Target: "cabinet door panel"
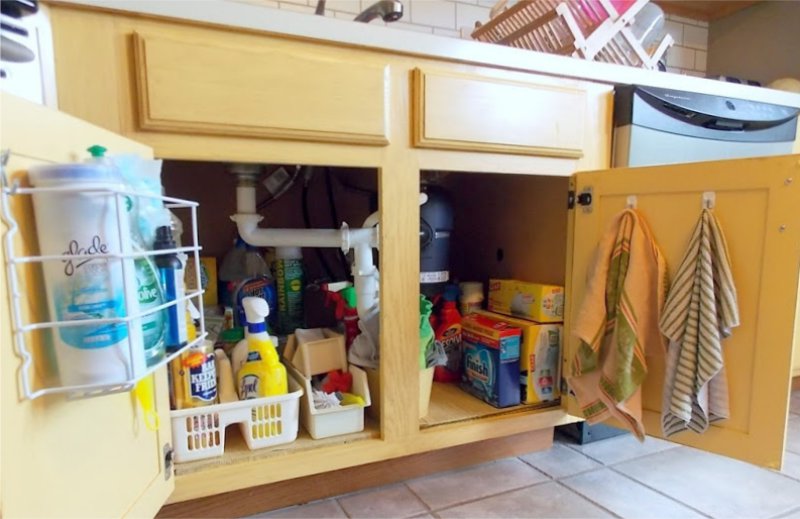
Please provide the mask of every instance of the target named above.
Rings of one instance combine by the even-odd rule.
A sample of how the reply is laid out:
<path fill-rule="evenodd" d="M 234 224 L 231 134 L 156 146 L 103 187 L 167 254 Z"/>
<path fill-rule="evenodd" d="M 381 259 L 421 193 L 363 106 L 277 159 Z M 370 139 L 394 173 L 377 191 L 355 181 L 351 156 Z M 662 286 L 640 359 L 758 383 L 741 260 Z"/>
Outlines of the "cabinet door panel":
<path fill-rule="evenodd" d="M 584 139 L 589 109 L 590 96 L 587 90 L 546 78 L 521 80 L 521 75 L 513 75 L 514 79 L 429 71 L 415 69 L 413 73 L 414 127 L 413 142 L 417 147 L 479 151 L 576 158 L 583 157 L 586 145 Z"/>
<path fill-rule="evenodd" d="M 388 68 L 383 64 L 351 61 L 325 54 L 271 48 L 268 41 L 254 37 L 249 47 L 235 47 L 220 38 L 202 42 L 185 41 L 135 33 L 134 40 L 135 70 L 139 92 L 139 123 L 143 129 L 187 133 L 196 133 L 374 145 L 388 144 L 387 116 Z"/>
<path fill-rule="evenodd" d="M 673 278 L 701 212 L 703 192 L 712 191 L 716 194 L 715 212 L 727 239 L 738 297 L 741 325 L 733 330 L 732 336 L 722 342 L 728 381 L 731 415 L 729 419 L 713 424 L 705 434 L 683 432 L 668 438 L 673 441 L 771 467 L 779 467 L 782 459 L 787 415 L 800 257 L 800 187 L 796 184 L 800 174 L 800 156 L 787 156 L 657 167 L 621 169 L 575 175 L 574 183 L 578 193 L 591 186 L 593 198 L 590 212 L 577 205 L 574 216 L 574 253 L 572 266 L 571 317 L 576 317 L 585 289 L 584 278 L 596 244 L 609 221 L 625 207 L 629 195 L 637 195 L 638 209 L 648 223 L 666 259 L 670 278 Z M 660 416 L 664 375 L 665 352 L 658 346 L 646 345 L 647 377 L 643 389 L 646 431 L 649 435 L 662 436 Z M 570 336 L 566 360 L 570 360 L 577 345 L 575 339 Z"/>
<path fill-rule="evenodd" d="M 154 515 L 174 488 L 174 478 L 165 476 L 163 448 L 170 440 L 169 407 L 165 369 L 156 373 L 156 405 L 162 426 L 156 433 L 147 429 L 137 402 L 130 392 L 81 400 L 70 400 L 61 395 L 41 397 L 33 401 L 24 400 L 18 386 L 18 374 L 23 362 L 14 353 L 11 325 L 9 286 L 4 248 L 2 254 L 3 273 L 0 277 L 0 343 L 2 347 L 0 367 L 1 406 L 0 467 L 2 471 L 2 515 L 8 517 L 109 517 Z M 86 156 L 85 148 L 93 144 L 103 144 L 113 153 L 133 152 L 146 157 L 153 157 L 151 149 L 66 115 L 2 93 L 2 148 L 11 150 L 7 171 L 10 177 L 25 182 L 27 168 L 35 164 L 79 161 Z M 36 254 L 37 244 L 28 196 L 14 196 L 10 208 L 19 222 L 20 231 L 15 238 L 15 252 L 26 255 Z M 23 310 L 27 315 L 43 316 L 44 300 L 34 294 L 43 294 L 38 264 L 20 269 Z M 40 337 L 31 336 L 29 349 L 38 352 L 47 350 Z M 39 357 L 30 370 L 35 382 L 45 365 Z M 10 229 L 2 223 L 4 239 Z"/>

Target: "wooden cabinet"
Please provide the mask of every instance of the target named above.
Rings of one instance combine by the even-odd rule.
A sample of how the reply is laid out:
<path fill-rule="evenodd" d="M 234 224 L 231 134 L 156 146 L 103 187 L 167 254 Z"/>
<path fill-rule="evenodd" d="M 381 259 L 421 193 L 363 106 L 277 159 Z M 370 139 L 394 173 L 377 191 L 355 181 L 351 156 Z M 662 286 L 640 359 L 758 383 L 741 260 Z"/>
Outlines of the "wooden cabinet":
<path fill-rule="evenodd" d="M 326 48 L 316 52 L 293 51 L 272 47 L 253 35 L 245 45 L 228 42 L 222 37 L 194 40 L 176 35 L 167 36 L 135 31 L 133 38 L 135 76 L 138 93 L 137 115 L 140 129 L 182 133 L 192 133 L 375 145 L 388 144 L 388 65 L 333 57 Z"/>
<path fill-rule="evenodd" d="M 2 432 L 0 442 L 3 484 L 2 497 L 2 515 L 6 517 L 80 517 L 92 513 L 106 517 L 154 515 L 174 489 L 175 479 L 166 458 L 172 439 L 168 425 L 150 432 L 135 398 L 129 393 L 119 393 L 95 398 L 72 400 L 61 394 L 25 401 L 19 388 L 21 370 L 28 370 L 33 383 L 38 385 L 46 373 L 47 337 L 31 332 L 25 334 L 25 339 L 34 357 L 27 363 L 17 351 L 18 341 L 10 312 L 11 297 L 4 247 L 2 257 L 4 271 L 0 279 L 2 310 L 0 314 L 0 364 Z M 133 153 L 152 158 L 152 149 L 80 120 L 2 93 L 2 149 L 11 151 L 5 173 L 10 181 L 26 184 L 26 171 L 31 165 L 71 162 L 84 155 L 87 144 L 101 143 L 121 153 Z M 3 218 L 2 231 L 4 241 L 11 238 L 16 257 L 36 255 L 38 250 L 29 195 L 16 195 L 9 209 L 19 222 L 19 228 L 11 228 Z M 16 288 L 23 313 L 32 317 L 28 322 L 43 321 L 43 287 L 37 264 L 17 264 L 21 285 Z M 169 424 L 169 402 L 165 370 L 156 373 L 156 406 L 161 424 Z"/>
<path fill-rule="evenodd" d="M 170 423 L 164 418 L 158 436 L 124 429 L 137 413 L 126 395 L 74 403 L 18 403 L 13 375 L 20 361 L 7 350 L 3 358 L 3 475 L 9 479 L 40 449 L 59 459 L 53 477 L 80 485 L 84 469 L 106 476 L 104 484 L 137 488 L 150 507 L 135 509 L 152 514 L 154 502 L 179 502 L 382 462 L 394 463 L 411 456 L 474 443 L 527 435 L 527 448 L 550 446 L 553 427 L 577 420 L 573 399 L 563 398 L 559 407 L 494 409 L 452 388 L 435 388 L 428 418 L 418 419 L 418 358 L 410 344 L 417 344 L 419 272 L 418 191 L 423 176 L 446 175 L 460 203 L 457 212 L 471 219 L 461 240 L 472 244 L 454 260 L 459 274 L 479 279 L 498 274 L 567 285 L 566 337 L 582 293 L 586 267 L 600 232 L 629 195 L 635 195 L 674 269 L 699 208 L 701 192 L 714 189 L 741 289 L 742 325 L 726 348 L 734 416 L 704 436 L 680 435 L 676 441 L 771 466 L 779 465 L 788 404 L 789 365 L 800 251 L 792 246 L 800 237 L 800 221 L 792 208 L 800 204 L 800 186 L 785 179 L 798 177 L 798 157 L 609 171 L 611 86 L 470 65 L 292 40 L 56 6 L 52 8 L 61 109 L 132 139 L 76 132 L 68 140 L 112 141 L 111 151 L 134 150 L 168 160 L 229 161 L 363 167 L 376 171 L 381 225 L 381 414 L 361 434 L 316 441 L 302 435 L 293 445 L 250 452 L 234 436 L 223 458 L 179 465 L 164 485 L 163 447 Z M 250 62 L 293 65 L 300 56 L 299 70 L 318 72 L 336 85 L 324 102 L 325 82 L 276 77 L 262 67 L 247 67 Z M 95 425 L 86 441 L 115 440 L 121 451 L 57 449 L 56 437 L 75 435 L 86 423 Z M 656 434 L 662 362 L 654 351 L 646 399 L 648 432 Z M 28 428 L 61 420 L 48 438 L 35 438 L 17 457 L 7 454 L 25 439 L 11 422 L 21 415 Z M 1 503 L 9 515 L 58 514 L 57 503 L 28 504 L 4 492 Z M 8 110 L 3 100 L 3 148 L 11 135 L 32 138 L 17 128 L 28 114 Z M 566 209 L 567 192 L 592 188 L 593 207 Z M 131 498 L 108 490 L 108 516 L 134 510 Z M 114 79 L 91 87 L 92 98 L 87 100 L 81 75 L 101 68 Z M 24 497 L 42 488 L 31 474 L 15 483 Z M 61 125 L 41 123 L 39 117 L 64 117 L 36 108 L 31 128 Z M 123 456 L 139 460 L 117 471 L 107 460 Z M 157 382 L 162 400 L 167 386 L 163 372 Z M 48 159 L 60 162 L 74 157 L 62 152 Z M 219 76 L 204 73 L 208 67 L 228 72 Z M 159 399 L 159 412 L 166 413 L 166 403 Z M 565 362 L 575 345 L 567 343 Z M 269 491 L 253 493 L 269 500 Z M 77 514 L 84 501 L 72 503 Z M 511 109 L 521 103 L 531 111 Z M 89 51 L 105 42 L 98 54 Z"/>
<path fill-rule="evenodd" d="M 438 149 L 493 151 L 505 153 L 579 158 L 583 156 L 585 143 L 591 146 L 591 137 L 586 135 L 590 114 L 589 103 L 595 101 L 580 84 L 570 85 L 561 80 L 524 74 L 483 75 L 473 74 L 458 74 L 440 70 L 414 69 L 412 73 L 413 81 L 413 142 L 415 146 Z"/>

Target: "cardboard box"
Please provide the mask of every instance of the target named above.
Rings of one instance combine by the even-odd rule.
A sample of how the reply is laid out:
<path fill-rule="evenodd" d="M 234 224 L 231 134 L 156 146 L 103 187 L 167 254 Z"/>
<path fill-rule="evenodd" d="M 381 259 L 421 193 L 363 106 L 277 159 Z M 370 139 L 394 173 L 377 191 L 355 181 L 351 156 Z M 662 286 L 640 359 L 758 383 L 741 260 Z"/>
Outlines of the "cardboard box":
<path fill-rule="evenodd" d="M 562 322 L 564 307 L 564 288 L 560 286 L 540 284 L 508 279 L 490 279 L 488 309 L 493 312 L 535 321 L 541 323 Z"/>
<path fill-rule="evenodd" d="M 463 362 L 462 389 L 496 407 L 506 407 L 520 404 L 519 378 L 520 370 L 520 339 L 521 331 L 502 320 L 478 314 L 470 314 L 462 319 L 462 332 Z"/>
<path fill-rule="evenodd" d="M 520 389 L 522 402 L 528 404 L 538 404 L 554 401 L 560 398 L 561 355 L 563 339 L 563 325 L 537 323 L 480 310 L 479 314 L 505 321 L 521 330 L 520 377 Z"/>

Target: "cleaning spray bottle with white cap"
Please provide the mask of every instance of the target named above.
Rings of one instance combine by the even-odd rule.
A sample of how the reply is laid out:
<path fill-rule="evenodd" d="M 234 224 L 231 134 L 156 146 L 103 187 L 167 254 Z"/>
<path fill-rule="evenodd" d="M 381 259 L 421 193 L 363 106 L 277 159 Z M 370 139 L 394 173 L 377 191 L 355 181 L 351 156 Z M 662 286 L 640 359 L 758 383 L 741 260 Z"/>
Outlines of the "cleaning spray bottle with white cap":
<path fill-rule="evenodd" d="M 269 313 L 269 306 L 264 299 L 257 297 L 245 297 L 243 303 L 247 325 L 246 339 L 248 346 L 247 359 L 237 374 L 237 383 L 240 400 L 250 399 L 287 394 L 288 390 L 286 368 L 281 364 L 275 347 L 268 334 L 265 320 Z"/>

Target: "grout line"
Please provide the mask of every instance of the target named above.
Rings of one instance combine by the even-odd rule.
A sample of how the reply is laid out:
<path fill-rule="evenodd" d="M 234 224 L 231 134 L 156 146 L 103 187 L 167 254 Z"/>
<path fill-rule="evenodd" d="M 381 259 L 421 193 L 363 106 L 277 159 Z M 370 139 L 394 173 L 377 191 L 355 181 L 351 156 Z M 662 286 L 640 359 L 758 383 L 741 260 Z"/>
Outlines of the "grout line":
<path fill-rule="evenodd" d="M 527 489 L 544 484 L 553 482 L 555 481 L 547 479 L 536 483 L 506 490 L 477 498 L 471 499 L 465 501 L 444 506 L 445 507 L 433 509 L 433 512 L 439 512 L 453 508 L 459 507 L 477 502 L 485 499 L 492 498 L 512 493 L 520 490 Z"/>
<path fill-rule="evenodd" d="M 613 467 L 607 467 L 613 472 L 656 493 L 697 513 L 705 517 L 713 517 L 692 506 L 669 495 L 657 488 L 653 487 L 626 474 Z"/>
<path fill-rule="evenodd" d="M 351 519 L 351 516 L 339 501 L 338 497 L 334 497 L 333 499 L 338 507 L 344 514 L 348 519 Z"/>
<path fill-rule="evenodd" d="M 419 496 L 407 483 L 408 480 L 404 480 L 402 483 L 409 491 L 409 492 L 417 498 L 423 505 L 427 510 L 429 513 L 432 512 L 432 508 L 428 505 L 426 501 Z M 419 515 L 421 514 L 417 514 L 415 515 Z"/>
<path fill-rule="evenodd" d="M 642 459 L 678 448 L 685 447 L 685 446 L 666 440 L 662 440 L 673 444 L 674 446 L 656 451 L 625 459 L 606 463 L 601 460 L 590 455 L 580 450 L 577 446 L 573 446 L 569 444 L 566 444 L 568 447 L 581 454 L 599 463 L 603 466 L 609 467 L 615 465 Z"/>
<path fill-rule="evenodd" d="M 612 515 L 614 517 L 620 518 L 623 517 L 595 501 L 591 498 L 582 494 L 576 490 L 569 487 L 565 485 L 562 482 L 558 481 L 556 483 L 568 491 L 595 505 L 596 506 Z"/>
<path fill-rule="evenodd" d="M 598 467 L 594 467 L 583 470 L 573 473 L 562 476 L 553 476 L 524 459 L 518 457 L 519 460 L 540 472 L 554 481 L 558 481 L 564 479 L 573 477 L 604 468 L 602 464 Z M 592 461 L 596 462 L 595 460 L 583 455 Z"/>

